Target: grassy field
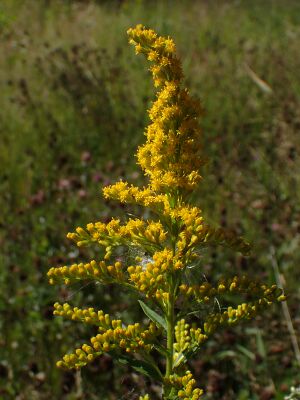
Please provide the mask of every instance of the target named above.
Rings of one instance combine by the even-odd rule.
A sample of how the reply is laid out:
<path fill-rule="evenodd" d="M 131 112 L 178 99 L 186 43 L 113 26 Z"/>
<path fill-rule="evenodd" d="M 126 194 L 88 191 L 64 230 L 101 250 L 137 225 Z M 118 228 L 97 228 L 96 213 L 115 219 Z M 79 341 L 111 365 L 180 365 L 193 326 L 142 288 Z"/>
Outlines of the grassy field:
<path fill-rule="evenodd" d="M 82 326 L 52 318 L 52 304 L 59 298 L 77 304 L 92 304 L 119 314 L 121 310 L 131 320 L 140 312 L 124 292 L 117 305 L 115 288 L 104 289 L 99 286 L 52 288 L 47 283 L 46 272 L 50 266 L 87 258 L 87 251 L 79 251 L 65 239 L 66 233 L 81 224 L 128 212 L 114 204 L 109 204 L 101 198 L 100 187 L 123 177 L 134 183 L 143 183 L 143 177 L 135 164 L 134 151 L 143 140 L 143 129 L 147 122 L 147 110 L 155 93 L 145 63 L 127 43 L 126 30 L 138 23 L 145 24 L 175 39 L 182 60 L 188 87 L 201 98 L 206 112 L 202 122 L 204 149 L 210 161 L 196 199 L 211 223 L 231 227 L 254 244 L 252 255 L 247 258 L 214 248 L 203 255 L 203 270 L 206 275 L 236 271 L 274 282 L 276 266 L 289 296 L 288 304 L 296 333 L 300 339 L 299 287 L 300 235 L 300 5 L 298 1 L 122 1 L 107 1 L 3 0 L 0 4 L 0 159 L 1 163 L 0 178 L 0 399 L 135 399 L 135 390 L 148 386 L 128 370 L 119 368 L 106 356 L 80 374 L 60 372 L 55 366 L 56 359 L 75 346 L 86 333 Z M 220 333 L 203 351 L 203 357 L 192 362 L 200 384 L 206 388 L 206 399 L 248 399 L 255 400 L 282 399 L 292 385 L 300 385 L 300 366 L 295 357 L 285 318 L 279 306 L 252 323 Z"/>

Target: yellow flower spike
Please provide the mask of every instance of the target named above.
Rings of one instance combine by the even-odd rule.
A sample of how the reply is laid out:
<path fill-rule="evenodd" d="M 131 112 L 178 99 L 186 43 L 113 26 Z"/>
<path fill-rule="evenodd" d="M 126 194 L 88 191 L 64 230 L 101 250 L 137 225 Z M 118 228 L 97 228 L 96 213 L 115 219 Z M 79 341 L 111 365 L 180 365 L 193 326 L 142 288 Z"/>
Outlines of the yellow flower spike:
<path fill-rule="evenodd" d="M 182 76 L 181 64 L 175 54 L 175 43 L 169 38 L 160 37 L 150 43 L 148 43 L 143 52 L 154 64 L 151 69 L 156 87 L 162 85 L 162 90 L 158 94 L 157 100 L 149 114 L 156 128 L 155 131 L 163 133 L 167 139 L 164 140 L 162 135 L 157 141 L 157 136 L 152 136 L 150 130 L 148 129 L 149 136 L 148 141 L 144 147 L 149 153 L 143 152 L 143 145 L 138 152 L 138 160 L 141 166 L 145 169 L 145 173 L 150 176 L 151 184 L 154 190 L 159 189 L 164 186 L 171 187 L 171 185 L 179 186 L 187 189 L 194 186 L 197 182 L 200 176 L 197 172 L 192 170 L 194 166 L 202 165 L 203 161 L 199 163 L 199 155 L 196 150 L 196 156 L 191 161 L 191 153 L 187 159 L 184 149 L 175 162 L 172 152 L 168 152 L 169 147 L 163 143 L 167 143 L 168 133 L 164 133 L 164 129 L 168 129 L 173 119 L 178 120 L 177 124 L 183 137 L 176 139 L 176 131 L 171 131 L 171 142 L 175 145 L 170 147 L 176 148 L 175 142 L 184 146 L 184 140 L 188 141 L 190 137 L 195 139 L 200 132 L 199 126 L 195 124 L 194 129 L 187 130 L 184 135 L 182 127 L 187 124 L 186 113 L 186 109 L 191 108 L 193 101 L 190 101 L 190 97 L 186 95 L 186 91 L 180 87 Z M 131 42 L 137 45 L 145 46 L 143 32 L 148 30 L 144 28 L 133 32 L 130 31 Z M 163 168 L 162 161 L 167 154 L 170 159 L 170 163 L 174 165 L 168 171 Z M 148 153 L 150 155 L 150 159 L 154 162 L 153 166 L 148 163 Z M 196 115 L 192 113 L 191 122 Z M 131 38 L 134 33 L 134 40 Z"/>
<path fill-rule="evenodd" d="M 151 307 L 141 301 L 142 310 L 153 321 L 146 327 L 139 323 L 126 325 L 121 320 L 112 318 L 101 310 L 73 308 L 67 303 L 54 305 L 54 315 L 97 326 L 97 333 L 89 342 L 57 362 L 57 366 L 65 368 L 80 368 L 105 352 L 121 355 L 126 360 L 135 359 L 135 363 L 142 362 L 154 371 L 154 375 L 162 384 L 164 398 L 172 397 L 187 400 L 199 400 L 203 391 L 195 387 L 196 382 L 191 373 L 184 368 L 190 356 L 198 351 L 211 334 L 219 328 L 252 318 L 273 303 L 286 300 L 283 290 L 274 285 L 265 285 L 244 276 L 224 279 L 213 283 L 213 277 L 208 277 L 209 282 L 198 282 L 193 285 L 188 284 L 190 278 L 189 267 L 197 266 L 203 248 L 212 245 L 220 245 L 231 248 L 247 256 L 250 248 L 249 244 L 229 230 L 211 227 L 204 222 L 201 209 L 190 202 L 190 195 L 202 179 L 201 170 L 207 161 L 201 146 L 202 133 L 198 121 L 202 113 L 201 103 L 192 97 L 184 86 L 182 69 L 173 40 L 168 37 L 161 37 L 152 30 L 139 25 L 128 31 L 130 44 L 134 44 L 137 54 L 143 54 L 150 63 L 154 83 L 159 89 L 149 112 L 150 124 L 145 130 L 146 142 L 137 149 L 137 161 L 148 180 L 145 187 L 137 187 L 126 182 L 120 181 L 103 189 L 104 198 L 146 207 L 154 219 L 130 218 L 125 221 L 113 218 L 106 223 L 101 221 L 90 223 L 84 228 L 78 228 L 66 236 L 80 246 L 97 245 L 105 259 L 49 269 L 48 276 L 50 284 L 61 283 L 69 284 L 81 280 L 95 280 L 103 284 L 117 284 L 135 291 L 145 302 L 149 302 Z M 197 303 L 202 303 L 202 307 L 208 309 L 202 327 L 189 324 L 184 318 L 176 320 L 175 308 L 183 306 L 178 314 L 187 317 L 199 308 Z M 154 348 L 167 356 L 164 378 L 151 353 Z M 227 300 L 236 294 L 247 296 L 247 301 L 236 306 L 224 308 L 223 297 Z M 210 305 L 217 300 L 221 304 L 220 313 Z M 149 395 L 144 395 L 139 400 L 149 400 Z"/>

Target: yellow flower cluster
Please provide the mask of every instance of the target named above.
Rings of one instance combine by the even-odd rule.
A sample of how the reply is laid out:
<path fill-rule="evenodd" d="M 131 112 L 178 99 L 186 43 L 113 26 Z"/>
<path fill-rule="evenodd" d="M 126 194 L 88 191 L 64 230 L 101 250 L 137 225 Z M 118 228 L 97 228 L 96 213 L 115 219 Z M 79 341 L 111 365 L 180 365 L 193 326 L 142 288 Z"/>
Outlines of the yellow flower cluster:
<path fill-rule="evenodd" d="M 180 319 L 177 323 L 175 327 L 175 337 L 176 341 L 174 344 L 174 349 L 177 353 L 178 354 L 174 353 L 174 358 L 176 359 L 178 355 L 179 352 L 182 352 L 188 348 L 190 344 L 191 338 L 189 335 L 189 324 L 186 323 L 184 319 Z"/>
<path fill-rule="evenodd" d="M 174 355 L 174 359 L 176 359 L 178 355 L 178 353 L 182 352 L 188 348 L 190 344 L 191 338 L 189 335 L 189 324 L 186 324 L 185 319 L 180 319 L 182 320 L 178 321 L 175 327 L 175 337 L 176 341 L 173 346 L 175 351 Z"/>
<path fill-rule="evenodd" d="M 153 338 L 158 334 L 155 324 L 151 322 L 148 329 L 145 329 L 138 323 L 133 324 L 126 327 L 122 327 L 118 326 L 113 329 L 110 329 L 103 333 L 97 335 L 90 340 L 95 350 L 103 349 L 106 352 L 117 347 L 124 350 L 128 353 L 132 352 L 136 352 L 140 349 L 144 349 L 148 352 L 151 351 Z"/>
<path fill-rule="evenodd" d="M 177 389 L 177 396 L 179 399 L 186 400 L 199 400 L 203 393 L 203 389 L 195 388 L 196 382 L 191 372 L 190 371 L 186 371 L 185 375 L 181 376 L 180 376 L 176 374 L 172 375 L 166 380 L 168 385 L 172 385 L 172 387 Z"/>
<path fill-rule="evenodd" d="M 209 335 L 213 333 L 219 326 L 226 325 L 231 325 L 235 324 L 241 320 L 254 318 L 260 310 L 264 309 L 271 305 L 273 302 L 286 300 L 284 296 L 279 296 L 279 301 L 277 297 L 272 298 L 271 293 L 268 297 L 264 297 L 252 302 L 239 304 L 237 308 L 229 307 L 222 313 L 213 313 L 209 314 L 204 325 L 204 332 Z"/>
<path fill-rule="evenodd" d="M 177 323 L 175 327 L 175 338 L 176 340 L 173 346 L 174 348 L 174 352 L 173 356 L 174 362 L 174 367 L 178 367 L 181 364 L 187 362 L 187 358 L 185 356 L 185 352 L 192 353 L 196 351 L 203 342 L 207 340 L 207 336 L 204 334 L 202 334 L 202 330 L 199 328 L 190 327 L 189 323 L 186 323 L 185 319 L 180 319 Z"/>
<path fill-rule="evenodd" d="M 189 323 L 188 325 L 184 319 L 181 319 L 177 324 L 175 328 L 175 334 L 176 342 L 174 345 L 174 349 L 177 351 L 184 351 L 186 348 L 191 347 L 202 344 L 207 338 L 205 334 L 200 333 L 202 332 L 200 328 L 196 328 L 192 327 L 190 327 Z M 188 346 L 185 345 L 188 344 Z"/>
<path fill-rule="evenodd" d="M 80 280 L 98 280 L 104 283 L 108 283 L 115 282 L 120 283 L 125 282 L 125 276 L 123 270 L 121 261 L 117 261 L 112 265 L 106 265 L 105 261 L 96 262 L 95 260 L 90 261 L 92 262 L 86 263 L 74 264 L 70 266 L 54 267 L 50 268 L 47 274 L 50 284 L 55 284 L 60 283 L 69 284 L 75 281 Z"/>
<path fill-rule="evenodd" d="M 173 192 L 177 190 L 186 191 L 194 190 L 201 178 L 199 169 L 206 161 L 201 155 L 201 132 L 197 119 L 202 113 L 199 101 L 190 96 L 187 90 L 182 87 L 182 80 L 183 76 L 180 62 L 175 53 L 175 44 L 170 38 L 158 37 L 155 32 L 139 25 L 134 29 L 130 29 L 128 33 L 131 43 L 135 45 L 137 53 L 143 53 L 153 65 L 150 69 L 153 75 L 154 85 L 162 87 L 155 102 L 149 112 L 151 123 L 146 130 L 147 142 L 138 149 L 137 155 L 138 161 L 145 173 L 150 179 L 150 188 L 157 192 Z"/>
<path fill-rule="evenodd" d="M 96 352 L 90 345 L 84 344 L 83 344 L 81 348 L 76 349 L 74 353 L 68 354 L 65 355 L 62 360 L 58 361 L 55 365 L 60 368 L 64 368 L 73 369 L 73 368 L 78 369 L 86 365 L 91 362 L 93 362 L 95 358 L 101 355 L 103 353 L 100 351 Z"/>
<path fill-rule="evenodd" d="M 134 28 L 130 28 L 127 32 L 130 39 L 129 42 L 135 46 L 137 54 L 142 53 L 146 56 L 148 60 L 154 62 L 154 65 L 151 69 L 156 86 L 161 86 L 167 81 L 180 81 L 182 77 L 181 63 L 175 54 L 176 49 L 174 41 L 171 39 L 158 36 L 153 30 L 147 29 L 140 24 Z"/>
<path fill-rule="evenodd" d="M 77 307 L 72 308 L 68 303 L 61 304 L 57 302 L 54 305 L 54 310 L 53 315 L 61 316 L 74 321 L 80 321 L 89 324 L 95 325 L 99 327 L 99 331 L 103 330 L 104 331 L 110 329 L 121 328 L 123 324 L 121 320 L 115 320 L 110 318 L 109 314 L 105 314 L 102 310 L 95 311 L 95 308 L 81 309 Z"/>
<path fill-rule="evenodd" d="M 283 291 L 275 285 L 269 286 L 256 281 L 246 276 L 239 277 L 235 276 L 236 277 L 225 279 L 221 279 L 215 287 L 208 282 L 205 282 L 200 285 L 189 286 L 183 283 L 180 287 L 180 292 L 185 296 L 193 296 L 198 302 L 207 302 L 211 299 L 220 294 L 233 293 L 249 294 L 253 297 L 262 298 L 272 302 L 277 301 L 283 301 L 287 298 L 283 295 Z"/>
<path fill-rule="evenodd" d="M 169 273 L 174 269 L 174 265 L 173 254 L 172 250 L 168 248 L 165 248 L 161 251 L 155 252 L 150 260 L 146 259 L 144 263 L 141 265 L 132 266 L 128 267 L 129 278 L 131 282 L 133 282 L 135 286 L 139 291 L 144 292 L 148 296 L 155 296 L 160 300 L 162 293 L 167 292 L 168 285 L 167 284 L 166 277 L 167 273 Z M 137 261 L 144 261 L 140 258 L 137 258 Z"/>
<path fill-rule="evenodd" d="M 106 248 L 106 254 L 105 259 L 109 259 L 111 254 L 112 247 L 123 245 L 143 246 L 144 247 L 148 245 L 156 247 L 160 247 L 166 239 L 166 233 L 161 223 L 153 221 L 146 221 L 136 218 L 138 219 L 129 219 L 126 224 L 122 225 L 119 219 L 113 219 L 107 224 L 102 222 L 90 223 L 86 226 L 86 231 L 79 226 L 74 233 L 70 233 L 66 236 L 75 242 L 79 247 L 85 245 L 92 243 L 97 243 Z"/>
<path fill-rule="evenodd" d="M 151 400 L 148 394 L 143 395 L 145 396 L 141 396 L 140 395 L 139 400 Z"/>
<path fill-rule="evenodd" d="M 141 264 L 128 267 L 129 279 L 138 290 L 146 294 L 146 297 L 153 297 L 160 301 L 168 301 L 168 285 L 167 276 L 178 270 L 183 269 L 185 266 L 181 260 L 176 256 L 170 248 L 164 248 L 163 250 L 155 252 L 151 258 L 145 259 L 138 257 L 135 260 Z"/>
<path fill-rule="evenodd" d="M 112 185 L 103 188 L 103 193 L 104 197 L 120 201 L 122 203 L 126 203 L 130 204 L 132 203 L 140 205 L 147 207 L 156 211 L 158 210 L 169 209 L 169 201 L 167 195 L 163 194 L 157 194 L 149 187 L 143 188 L 139 188 L 129 184 L 123 181 L 120 181 Z"/>
<path fill-rule="evenodd" d="M 112 328 L 108 329 L 103 332 L 103 327 L 99 327 L 99 333 L 90 339 L 91 345 L 84 344 L 73 353 L 65 355 L 62 360 L 57 362 L 57 366 L 71 369 L 74 368 L 79 368 L 94 360 L 98 356 L 104 353 L 116 350 L 123 351 L 127 353 L 133 353 L 144 352 L 149 353 L 152 348 L 153 339 L 157 336 L 158 331 L 154 323 L 151 322 L 147 330 L 145 329 L 138 323 L 124 327 L 121 322 L 117 320 L 113 320 L 111 323 Z"/>
<path fill-rule="evenodd" d="M 232 232 L 221 228 L 215 229 L 203 223 L 202 211 L 198 207 L 186 205 L 182 205 L 177 207 L 171 208 L 167 211 L 165 211 L 165 215 L 169 216 L 174 221 L 177 223 L 179 231 L 178 237 L 176 245 L 177 254 L 181 257 L 184 255 L 188 258 L 194 256 L 193 249 L 201 247 L 208 245 L 221 245 L 229 247 L 241 252 L 243 254 L 248 254 L 250 250 L 250 245 L 242 238 L 237 236 Z"/>

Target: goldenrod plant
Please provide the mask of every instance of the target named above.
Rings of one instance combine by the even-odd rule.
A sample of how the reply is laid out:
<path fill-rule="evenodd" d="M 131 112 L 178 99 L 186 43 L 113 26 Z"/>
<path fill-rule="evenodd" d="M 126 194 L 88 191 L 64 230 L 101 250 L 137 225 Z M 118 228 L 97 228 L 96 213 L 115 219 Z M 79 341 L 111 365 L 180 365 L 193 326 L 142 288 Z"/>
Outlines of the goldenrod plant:
<path fill-rule="evenodd" d="M 229 231 L 209 226 L 203 218 L 201 209 L 191 201 L 191 196 L 201 181 L 201 169 L 207 161 L 201 149 L 201 131 L 198 121 L 202 111 L 200 102 L 192 96 L 184 86 L 182 68 L 172 39 L 159 36 L 152 30 L 139 25 L 128 30 L 129 42 L 134 45 L 137 54 L 143 54 L 151 64 L 150 70 L 153 77 L 155 87 L 159 88 L 156 99 L 149 111 L 150 124 L 146 129 L 146 142 L 137 150 L 137 160 L 148 181 L 146 187 L 137 187 L 122 181 L 103 189 L 104 198 L 127 204 L 137 204 L 151 211 L 152 219 L 136 218 L 125 221 L 113 218 L 107 223 L 101 222 L 89 223 L 84 230 L 80 227 L 66 236 L 80 246 L 100 246 L 103 250 L 103 259 L 49 269 L 48 276 L 51 284 L 70 284 L 79 280 L 94 280 L 104 284 L 117 284 L 125 290 L 134 291 L 140 298 L 139 303 L 145 315 L 144 321 L 128 324 L 94 308 L 81 309 L 67 304 L 54 303 L 54 315 L 97 326 L 97 334 L 75 351 L 64 356 L 56 365 L 65 368 L 81 368 L 106 352 L 160 384 L 162 388 L 162 399 L 198 400 L 204 391 L 196 387 L 196 381 L 189 369 L 188 362 L 191 357 L 195 357 L 209 338 L 217 330 L 254 317 L 273 303 L 286 300 L 282 290 L 275 285 L 270 286 L 253 280 L 245 276 L 222 279 L 216 282 L 213 276 L 190 284 L 190 277 L 196 269 L 201 269 L 201 253 L 206 246 L 226 246 L 247 255 L 251 247 L 246 241 Z M 228 304 L 228 298 L 236 293 L 239 297 L 245 295 L 248 301 L 233 307 Z M 216 298 L 223 307 L 215 311 L 213 304 Z M 151 399 L 149 394 L 143 394 L 139 400 Z"/>

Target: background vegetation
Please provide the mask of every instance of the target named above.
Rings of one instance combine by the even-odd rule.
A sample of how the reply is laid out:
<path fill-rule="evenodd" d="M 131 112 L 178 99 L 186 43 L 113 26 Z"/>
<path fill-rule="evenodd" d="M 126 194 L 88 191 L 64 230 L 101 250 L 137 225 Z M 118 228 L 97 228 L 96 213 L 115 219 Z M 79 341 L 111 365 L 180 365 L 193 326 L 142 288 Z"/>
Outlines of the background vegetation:
<path fill-rule="evenodd" d="M 202 207 L 210 222 L 231 227 L 254 243 L 253 253 L 248 259 L 215 248 L 203 255 L 203 271 L 199 271 L 199 279 L 209 279 L 209 274 L 244 273 L 273 282 L 278 278 L 277 265 L 289 297 L 288 304 L 298 339 L 300 334 L 300 316 L 299 311 L 300 171 L 300 5 L 298 1 L 133 1 L 116 1 L 2 0 L 0 4 L 0 162 L 0 245 L 0 399 L 136 399 L 135 394 L 148 384 L 127 369 L 121 369 L 105 356 L 81 373 L 61 372 L 54 367 L 55 361 L 77 344 L 84 327 L 52 317 L 52 305 L 56 299 L 69 300 L 74 304 L 92 304 L 116 314 L 125 312 L 132 321 L 140 310 L 132 306 L 127 295 L 93 285 L 57 289 L 47 285 L 46 272 L 48 267 L 71 262 L 75 258 L 86 259 L 86 250 L 81 252 L 65 239 L 65 234 L 78 225 L 129 211 L 101 199 L 100 187 L 122 177 L 136 183 L 144 182 L 133 155 L 138 144 L 143 141 L 143 128 L 147 121 L 147 110 L 154 93 L 146 65 L 127 44 L 126 29 L 140 22 L 175 38 L 184 66 L 188 87 L 202 99 L 206 112 L 202 122 L 204 150 L 210 159 L 196 200 Z M 224 331 L 205 347 L 202 358 L 192 362 L 201 386 L 206 386 L 206 399 L 283 399 L 290 386 L 300 384 L 299 368 L 282 311 L 279 306 L 250 324 Z"/>

